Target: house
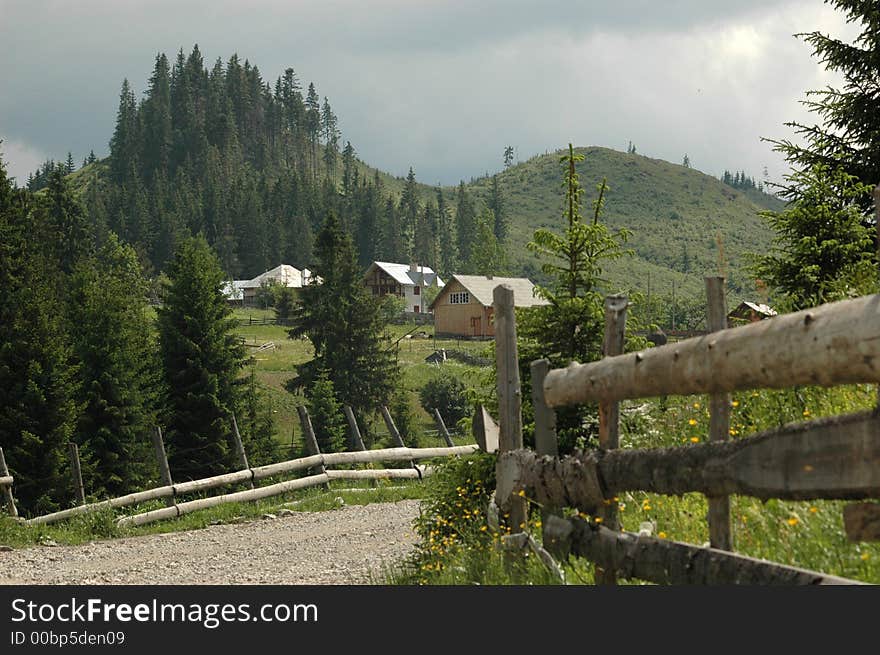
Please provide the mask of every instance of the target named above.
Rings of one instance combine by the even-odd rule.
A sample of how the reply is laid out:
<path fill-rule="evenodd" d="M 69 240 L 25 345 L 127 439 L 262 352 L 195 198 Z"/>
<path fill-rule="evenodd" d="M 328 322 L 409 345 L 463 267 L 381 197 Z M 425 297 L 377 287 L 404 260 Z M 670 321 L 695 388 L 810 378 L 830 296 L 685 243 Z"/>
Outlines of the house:
<path fill-rule="evenodd" d="M 424 290 L 434 285 L 442 286 L 443 282 L 431 268 L 427 266 L 411 264 L 410 265 L 375 261 L 370 266 L 364 276 L 364 283 L 372 292 L 373 296 L 381 296 L 393 294 L 404 299 L 406 312 L 423 313 L 427 311 L 427 305 L 424 299 Z"/>
<path fill-rule="evenodd" d="M 228 281 L 224 284 L 223 292 L 228 301 L 246 306 L 253 306 L 257 304 L 257 294 L 261 287 L 275 285 L 296 288 L 300 288 L 314 281 L 310 269 L 298 269 L 290 265 L 282 264 L 259 275 L 249 280 L 236 280 Z"/>
<path fill-rule="evenodd" d="M 491 276 L 453 275 L 428 308 L 434 312 L 435 335 L 439 337 L 461 336 L 466 337 L 494 337 L 493 292 L 495 287 L 506 284 L 513 288 L 515 307 L 529 307 L 548 304 L 545 299 L 535 296 L 535 285 L 526 278 L 515 278 Z"/>
<path fill-rule="evenodd" d="M 777 315 L 777 312 L 765 304 L 755 303 L 747 301 L 743 301 L 740 305 L 727 314 L 728 325 L 734 325 L 739 323 L 748 322 L 748 323 L 755 322 Z"/>

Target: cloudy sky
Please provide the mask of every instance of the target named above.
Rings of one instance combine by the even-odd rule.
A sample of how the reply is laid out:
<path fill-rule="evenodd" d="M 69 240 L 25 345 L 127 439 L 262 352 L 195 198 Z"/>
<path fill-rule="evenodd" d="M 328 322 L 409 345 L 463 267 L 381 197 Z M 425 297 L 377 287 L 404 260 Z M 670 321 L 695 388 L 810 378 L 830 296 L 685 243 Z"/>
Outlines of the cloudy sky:
<path fill-rule="evenodd" d="M 123 78 L 128 78 L 138 93 L 144 91 L 156 52 L 189 51 L 197 42 L 207 63 L 235 52 L 260 68 L 264 78 L 272 81 L 287 67 L 293 67 L 301 80 L 314 82 L 320 96 L 328 96 L 344 133 L 363 160 L 400 176 L 412 165 L 421 182 L 452 183 L 501 168 L 503 147 L 513 145 L 520 160 L 567 144 L 604 146 L 624 150 L 631 140 L 640 154 L 680 162 L 687 152 L 694 167 L 717 176 L 727 167 L 760 177 L 765 166 L 774 179 L 785 172 L 784 162 L 760 139 L 792 136 L 784 121 L 809 118 L 799 103 L 804 91 L 835 83 L 794 33 L 819 29 L 835 36 L 850 37 L 854 30 L 820 0 L 582 0 L 207 0 L 0 0 L 0 147 L 10 173 L 22 182 L 45 158 L 63 159 L 70 150 L 79 163 L 91 148 L 101 157 L 107 154 Z"/>

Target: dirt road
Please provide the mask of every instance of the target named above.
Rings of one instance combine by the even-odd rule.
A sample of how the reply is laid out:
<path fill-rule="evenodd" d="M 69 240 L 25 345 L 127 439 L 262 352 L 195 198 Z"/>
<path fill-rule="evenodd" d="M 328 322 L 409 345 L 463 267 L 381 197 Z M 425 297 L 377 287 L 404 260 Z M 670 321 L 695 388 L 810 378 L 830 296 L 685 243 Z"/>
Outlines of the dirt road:
<path fill-rule="evenodd" d="M 418 500 L 357 506 L 352 505 L 325 512 L 298 512 L 243 523 L 211 526 L 205 529 L 96 542 L 79 546 L 39 546 L 0 553 L 0 584 L 364 584 L 380 578 L 383 565 L 402 559 L 416 541 L 411 522 L 418 514 Z"/>

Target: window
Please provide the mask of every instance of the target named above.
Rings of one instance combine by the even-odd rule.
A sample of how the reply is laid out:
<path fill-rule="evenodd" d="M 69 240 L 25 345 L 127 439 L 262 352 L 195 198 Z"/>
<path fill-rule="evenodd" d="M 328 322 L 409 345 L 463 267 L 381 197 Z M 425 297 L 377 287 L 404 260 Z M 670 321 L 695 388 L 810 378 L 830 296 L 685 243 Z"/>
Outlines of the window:
<path fill-rule="evenodd" d="M 454 292 L 450 293 L 449 300 L 450 304 L 469 304 L 469 292 Z"/>
<path fill-rule="evenodd" d="M 420 287 L 418 286 L 414 286 L 413 291 L 413 295 L 420 295 Z"/>
<path fill-rule="evenodd" d="M 420 306 L 418 305 L 414 305 L 413 308 L 413 312 L 416 313 L 420 313 Z"/>

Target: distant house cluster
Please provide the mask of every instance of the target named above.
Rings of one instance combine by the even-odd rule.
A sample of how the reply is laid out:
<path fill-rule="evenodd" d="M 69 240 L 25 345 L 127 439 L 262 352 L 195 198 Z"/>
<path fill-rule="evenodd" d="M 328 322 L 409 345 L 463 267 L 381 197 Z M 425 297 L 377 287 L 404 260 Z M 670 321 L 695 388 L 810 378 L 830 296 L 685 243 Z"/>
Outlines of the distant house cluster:
<path fill-rule="evenodd" d="M 513 288 L 516 307 L 529 307 L 548 304 L 545 300 L 536 296 L 534 284 L 526 278 L 467 275 L 454 274 L 446 284 L 430 266 L 374 261 L 363 275 L 364 284 L 376 298 L 392 294 L 404 300 L 404 313 L 411 315 L 433 315 L 436 336 L 444 337 L 490 338 L 494 336 L 493 293 L 495 287 L 506 284 Z M 272 286 L 300 288 L 314 282 L 321 282 L 307 269 L 298 269 L 285 263 L 248 280 L 231 280 L 224 285 L 223 291 L 229 303 L 252 308 L 260 303 L 258 295 L 261 288 Z M 426 299 L 430 289 L 433 300 Z"/>
<path fill-rule="evenodd" d="M 308 269 L 298 269 L 290 265 L 282 264 L 259 275 L 249 280 L 234 280 L 226 282 L 223 288 L 223 293 L 229 302 L 238 305 L 251 307 L 258 305 L 257 296 L 258 292 L 261 288 L 269 286 L 279 286 L 295 288 L 300 288 L 309 284 L 313 281 L 312 272 Z"/>

